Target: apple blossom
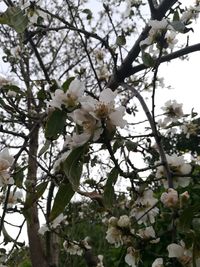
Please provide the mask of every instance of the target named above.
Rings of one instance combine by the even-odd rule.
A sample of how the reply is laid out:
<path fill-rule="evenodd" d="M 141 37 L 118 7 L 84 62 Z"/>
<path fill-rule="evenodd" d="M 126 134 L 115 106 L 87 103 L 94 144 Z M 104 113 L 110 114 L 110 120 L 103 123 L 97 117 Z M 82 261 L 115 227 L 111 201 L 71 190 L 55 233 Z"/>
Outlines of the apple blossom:
<path fill-rule="evenodd" d="M 137 264 L 139 260 L 139 252 L 137 251 L 132 247 L 128 247 L 126 256 L 125 257 L 125 261 L 129 266 L 133 267 L 137 267 Z"/>
<path fill-rule="evenodd" d="M 74 108 L 79 104 L 80 100 L 83 95 L 84 91 L 84 83 L 76 79 L 71 82 L 67 91 L 65 93 L 63 90 L 59 89 L 56 90 L 54 94 L 52 94 L 52 101 L 51 99 L 48 103 L 48 105 L 59 109 L 62 109 L 62 105 L 66 107 L 67 108 Z"/>
<path fill-rule="evenodd" d="M 3 186 L 9 184 L 14 184 L 14 180 L 10 175 L 8 170 L 11 166 L 14 160 L 14 159 L 9 153 L 8 149 L 6 147 L 4 150 L 0 152 L 0 186 Z"/>
<path fill-rule="evenodd" d="M 155 259 L 156 260 L 152 263 L 152 267 L 164 267 L 163 263 L 163 259 L 162 258 L 159 258 Z"/>
<path fill-rule="evenodd" d="M 199 126 L 199 125 L 192 122 L 188 123 L 186 123 L 181 126 L 181 129 L 186 136 L 186 138 L 188 138 L 189 139 L 191 135 L 194 136 L 196 136 L 198 134 Z"/>
<path fill-rule="evenodd" d="M 121 230 L 115 227 L 111 226 L 110 226 L 106 232 L 106 239 L 108 242 L 109 243 L 115 245 L 115 247 L 121 247 L 119 246 L 123 245 L 122 234 Z"/>
<path fill-rule="evenodd" d="M 182 104 L 178 104 L 176 100 L 169 100 L 164 104 L 164 108 L 163 106 L 162 109 L 166 115 L 167 116 L 164 120 L 163 123 L 166 124 L 173 122 L 175 122 L 183 116 Z"/>
<path fill-rule="evenodd" d="M 188 186 L 191 180 L 192 179 L 188 176 L 186 175 L 190 175 L 192 168 L 190 164 L 186 162 L 183 156 L 178 156 L 174 154 L 172 155 L 168 155 L 166 154 L 167 161 L 171 171 L 173 172 L 173 181 L 175 190 L 178 186 L 183 187 L 184 187 Z M 164 171 L 164 166 L 158 166 L 157 169 L 156 174 L 156 178 L 162 178 L 165 176 Z M 167 180 L 163 180 L 164 187 L 168 189 L 168 185 Z"/>
<path fill-rule="evenodd" d="M 122 228 L 129 228 L 131 221 L 130 223 L 130 218 L 126 215 L 122 215 L 121 217 L 120 215 L 119 221 L 118 219 L 117 225 Z"/>
<path fill-rule="evenodd" d="M 167 246 L 168 253 L 168 257 L 171 258 L 177 258 L 183 265 L 190 264 L 192 260 L 192 251 L 188 249 L 185 248 L 185 245 L 183 241 L 181 241 L 180 244 L 173 243 Z"/>
<path fill-rule="evenodd" d="M 118 126 L 122 128 L 126 125 L 126 121 L 123 118 L 125 110 L 125 107 L 121 106 L 117 107 L 115 107 L 115 99 L 117 95 L 117 93 L 108 88 L 106 88 L 100 93 L 99 100 L 94 100 L 90 103 L 93 105 L 93 110 L 89 112 L 92 116 L 98 120 L 104 120 L 106 124 L 107 125 Z"/>
<path fill-rule="evenodd" d="M 178 202 L 179 200 L 178 196 L 178 192 L 172 188 L 170 188 L 169 187 L 168 192 L 166 192 L 162 193 L 161 197 L 160 199 L 163 204 L 167 207 L 169 208 L 173 208 L 177 207 Z"/>
<path fill-rule="evenodd" d="M 135 217 L 135 218 L 138 222 L 138 224 L 142 224 L 142 223 L 146 224 L 148 220 L 150 223 L 154 223 L 155 221 L 155 215 L 156 217 L 159 212 L 159 210 L 156 206 L 156 204 L 158 201 L 157 199 L 153 197 L 153 191 L 150 189 L 143 191 L 143 195 L 137 198 L 130 213 L 131 217 Z"/>
<path fill-rule="evenodd" d="M 43 224 L 38 231 L 39 234 L 43 235 L 46 233 L 44 232 L 51 231 L 51 229 L 55 229 L 59 227 L 61 224 L 62 223 L 66 225 L 68 225 L 68 221 L 66 220 L 67 216 L 64 216 L 62 213 L 60 214 L 51 222 L 47 225 L 48 224 Z"/>
<path fill-rule="evenodd" d="M 139 236 L 143 239 L 149 239 L 154 238 L 156 237 L 154 229 L 152 226 L 148 226 L 148 227 L 141 229 L 139 229 L 137 235 Z"/>
<path fill-rule="evenodd" d="M 83 254 L 83 250 L 79 245 L 78 243 L 74 241 L 72 242 L 68 241 L 64 241 L 63 245 L 66 252 L 67 252 L 72 255 L 76 255 L 81 256 Z"/>
<path fill-rule="evenodd" d="M 103 260 L 103 255 L 98 255 L 97 257 L 99 262 L 98 263 L 96 267 L 104 267 Z"/>

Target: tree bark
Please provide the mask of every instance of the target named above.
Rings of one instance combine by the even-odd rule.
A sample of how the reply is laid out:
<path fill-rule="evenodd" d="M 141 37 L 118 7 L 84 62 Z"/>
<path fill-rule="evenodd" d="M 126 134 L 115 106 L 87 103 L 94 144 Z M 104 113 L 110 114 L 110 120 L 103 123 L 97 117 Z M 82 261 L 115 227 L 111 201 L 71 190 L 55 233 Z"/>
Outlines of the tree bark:
<path fill-rule="evenodd" d="M 45 250 L 41 241 L 40 237 L 38 233 L 39 227 L 39 223 L 37 203 L 35 201 L 29 209 L 28 208 L 27 223 L 27 228 L 29 244 L 30 255 L 32 266 L 33 267 L 48 267 L 48 265 L 47 261 L 45 257 Z M 29 197 L 33 197 L 34 194 L 37 181 L 37 163 L 36 159 L 38 147 L 39 129 L 39 125 L 35 125 L 34 128 L 32 128 L 30 136 L 29 147 L 29 153 L 27 181 L 27 198 Z"/>

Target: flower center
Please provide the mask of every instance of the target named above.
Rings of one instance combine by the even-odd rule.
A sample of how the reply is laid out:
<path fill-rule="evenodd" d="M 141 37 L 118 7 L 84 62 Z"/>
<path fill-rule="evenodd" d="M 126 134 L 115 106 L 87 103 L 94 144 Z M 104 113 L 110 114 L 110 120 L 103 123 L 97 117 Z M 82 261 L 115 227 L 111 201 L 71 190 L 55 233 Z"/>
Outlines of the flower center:
<path fill-rule="evenodd" d="M 107 118 L 109 113 L 109 109 L 108 106 L 103 103 L 101 103 L 97 105 L 96 108 L 95 113 L 98 118 L 103 119 Z"/>

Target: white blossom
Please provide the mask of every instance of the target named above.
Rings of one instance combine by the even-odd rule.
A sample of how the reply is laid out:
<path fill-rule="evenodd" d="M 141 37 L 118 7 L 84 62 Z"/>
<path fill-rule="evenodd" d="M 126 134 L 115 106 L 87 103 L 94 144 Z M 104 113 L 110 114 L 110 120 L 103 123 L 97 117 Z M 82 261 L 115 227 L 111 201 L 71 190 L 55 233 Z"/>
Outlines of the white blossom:
<path fill-rule="evenodd" d="M 192 122 L 188 123 L 185 123 L 185 124 L 181 126 L 181 129 L 186 136 L 186 138 L 188 138 L 189 139 L 191 135 L 196 136 L 198 134 L 199 126 L 199 125 Z"/>
<path fill-rule="evenodd" d="M 115 99 L 117 95 L 117 92 L 113 92 L 111 89 L 107 88 L 102 91 L 99 97 L 99 101 L 95 100 L 94 99 L 91 103 L 93 106 L 93 110 L 89 112 L 92 116 L 98 120 L 105 120 L 106 124 L 108 124 L 114 126 L 118 126 L 122 128 L 126 125 L 126 121 L 123 118 L 125 110 L 125 107 L 121 106 L 119 107 L 115 107 Z"/>
<path fill-rule="evenodd" d="M 129 247 L 127 250 L 127 253 L 125 257 L 125 261 L 129 266 L 133 267 L 137 267 L 138 259 L 138 251 L 136 251 L 133 247 Z"/>
<path fill-rule="evenodd" d="M 76 79 L 71 82 L 67 91 L 65 93 L 63 90 L 59 89 L 56 90 L 54 94 L 52 94 L 52 100 L 51 100 L 47 103 L 52 107 L 54 107 L 60 109 L 62 108 L 62 105 L 66 107 L 67 108 L 72 108 L 76 107 L 79 103 L 80 100 L 83 95 L 84 91 L 84 84 L 80 81 Z"/>
<path fill-rule="evenodd" d="M 159 258 L 155 259 L 156 260 L 152 263 L 152 267 L 164 267 L 163 263 L 163 259 L 162 258 Z"/>
<path fill-rule="evenodd" d="M 138 224 L 146 223 L 148 221 L 153 224 L 155 221 L 155 216 L 159 213 L 159 209 L 155 206 L 158 201 L 157 199 L 153 197 L 153 191 L 149 189 L 143 192 L 143 195 L 137 198 L 130 213 L 132 217 L 136 217 L 135 218 L 138 222 Z"/>
<path fill-rule="evenodd" d="M 48 224 L 43 224 L 38 231 L 39 234 L 44 235 L 46 232 L 52 230 L 50 229 L 55 229 L 59 227 L 61 223 L 65 223 L 63 224 L 68 225 L 67 219 L 66 221 L 67 216 L 64 216 L 62 213 L 60 214 L 51 222 L 47 225 Z"/>
<path fill-rule="evenodd" d="M 122 234 L 121 230 L 115 227 L 111 226 L 112 227 L 109 227 L 106 233 L 106 239 L 108 242 L 109 243 L 115 245 L 115 247 L 119 247 L 119 246 L 123 245 Z"/>
<path fill-rule="evenodd" d="M 118 219 L 117 225 L 122 228 L 128 228 L 129 227 L 131 222 L 130 223 L 130 218 L 126 215 L 122 215 L 121 217 L 120 215 L 119 221 Z"/>
<path fill-rule="evenodd" d="M 10 184 L 14 184 L 14 180 L 10 175 L 8 170 L 11 166 L 13 162 L 14 158 L 10 155 L 8 150 L 6 147 L 4 150 L 0 152 L 0 186 L 2 186 Z"/>
<path fill-rule="evenodd" d="M 183 116 L 182 104 L 177 103 L 177 101 L 175 100 L 169 100 L 164 104 L 164 108 L 163 106 L 162 109 L 164 112 L 166 116 L 163 122 L 166 126 L 168 123 L 175 122 Z"/>
<path fill-rule="evenodd" d="M 191 263 L 192 257 L 192 251 L 188 249 L 185 248 L 185 245 L 183 241 L 181 241 L 180 244 L 173 243 L 167 246 L 168 253 L 168 257 L 171 258 L 176 258 L 185 266 L 187 264 Z"/>
<path fill-rule="evenodd" d="M 173 178 L 173 182 L 175 190 L 178 186 L 183 187 L 184 187 L 188 186 L 191 180 L 191 177 L 187 176 L 188 175 L 191 173 L 192 168 L 190 164 L 185 162 L 184 157 L 182 156 L 178 156 L 174 154 L 172 155 L 168 155 L 166 154 L 167 161 L 171 171 L 174 173 Z M 156 178 L 161 178 L 165 176 L 164 167 L 165 166 L 158 166 L 157 169 L 156 174 Z M 168 188 L 168 184 L 166 180 L 163 180 L 164 187 L 167 188 Z"/>
<path fill-rule="evenodd" d="M 65 241 L 63 244 L 64 248 L 66 251 L 67 252 L 71 255 L 75 255 L 82 256 L 83 252 L 83 249 L 80 247 L 78 243 L 74 241 L 75 242 Z"/>
<path fill-rule="evenodd" d="M 177 206 L 179 200 L 178 196 L 178 192 L 172 188 L 170 188 L 169 187 L 168 192 L 166 192 L 162 193 L 161 197 L 160 199 L 163 204 L 167 207 L 169 208 L 173 208 Z"/>
<path fill-rule="evenodd" d="M 99 261 L 96 267 L 104 267 L 103 260 L 103 255 L 98 255 L 97 257 Z"/>
<path fill-rule="evenodd" d="M 137 235 L 141 237 L 143 239 L 147 239 L 154 238 L 156 237 L 154 228 L 151 226 L 149 226 L 143 229 L 139 229 Z"/>

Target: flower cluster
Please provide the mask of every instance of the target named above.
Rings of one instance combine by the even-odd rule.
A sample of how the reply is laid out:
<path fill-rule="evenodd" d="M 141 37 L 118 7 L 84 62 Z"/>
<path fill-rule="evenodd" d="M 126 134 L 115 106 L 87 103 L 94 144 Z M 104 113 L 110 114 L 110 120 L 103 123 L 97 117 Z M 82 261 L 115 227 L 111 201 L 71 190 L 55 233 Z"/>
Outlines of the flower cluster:
<path fill-rule="evenodd" d="M 10 168 L 12 164 L 14 159 L 9 153 L 8 149 L 7 148 L 0 152 L 0 185 L 1 187 L 9 184 L 14 184 L 14 179 L 10 176 L 9 169 Z"/>
<path fill-rule="evenodd" d="M 92 248 L 88 243 L 89 237 L 86 237 L 86 238 L 79 242 L 75 241 L 64 241 L 63 245 L 66 252 L 70 254 L 71 255 L 75 255 L 82 256 L 84 252 L 84 250 L 91 250 Z M 103 259 L 100 254 L 98 258 L 99 260 L 100 267 L 102 267 L 103 261 L 102 263 Z"/>
<path fill-rule="evenodd" d="M 182 266 L 186 266 L 190 267 L 194 266 L 193 263 L 193 252 L 192 248 L 186 248 L 185 244 L 181 239 L 180 244 L 172 243 L 171 244 L 167 246 L 168 253 L 168 257 L 171 258 L 177 258 L 178 260 L 182 265 Z M 200 257 L 198 257 L 194 260 L 196 261 L 195 266 L 199 266 L 200 262 Z"/>
<path fill-rule="evenodd" d="M 106 233 L 106 239 L 108 242 L 109 243 L 115 245 L 115 247 L 117 247 L 121 246 L 127 242 L 128 238 L 129 237 L 125 234 L 123 232 L 124 229 L 130 229 L 130 218 L 126 215 L 124 215 L 120 217 L 119 220 L 115 217 L 111 217 L 108 222 L 108 229 Z"/>
<path fill-rule="evenodd" d="M 72 149 L 81 146 L 89 141 L 93 141 L 94 142 L 98 140 L 105 129 L 111 133 L 114 131 L 117 126 L 123 128 L 127 122 L 123 118 L 125 110 L 123 106 L 116 107 L 115 103 L 115 99 L 117 94 L 108 88 L 103 90 L 100 94 L 98 100 L 93 98 L 90 96 L 84 96 L 84 85 L 81 81 L 77 80 L 73 80 L 70 84 L 69 89 L 65 92 L 58 88 L 52 96 L 52 100 L 48 104 L 49 106 L 60 109 L 64 108 L 68 111 L 68 115 L 71 120 L 80 127 L 80 132 L 75 132 L 70 136 L 66 136 L 65 145 Z"/>
<path fill-rule="evenodd" d="M 191 177 L 187 175 L 190 175 L 192 168 L 190 164 L 185 162 L 185 160 L 183 156 L 178 156 L 174 154 L 172 155 L 166 155 L 167 161 L 169 165 L 170 169 L 173 174 L 173 180 L 174 188 L 177 188 L 178 186 L 183 187 L 187 187 L 189 184 L 191 180 Z M 164 166 L 160 165 L 162 166 L 157 167 L 156 178 L 160 179 L 161 178 L 165 177 Z M 168 188 L 168 184 L 166 180 L 163 180 L 164 187 L 167 188 Z"/>
<path fill-rule="evenodd" d="M 156 53 L 156 50 L 158 51 L 157 49 L 153 49 L 153 45 L 156 44 L 158 47 L 167 48 L 173 49 L 174 45 L 177 43 L 177 39 L 175 39 L 176 35 L 176 33 L 174 29 L 166 19 L 162 19 L 161 21 L 155 20 L 150 20 L 148 24 L 151 28 L 149 32 L 148 37 L 140 42 L 140 46 L 144 49 L 147 47 L 149 47 L 150 52 Z"/>
<path fill-rule="evenodd" d="M 197 19 L 199 15 L 200 9 L 200 4 L 195 5 L 197 6 L 191 6 L 185 11 L 183 13 L 180 19 L 180 21 L 184 23 L 185 24 L 189 24 L 192 19 Z"/>
<path fill-rule="evenodd" d="M 150 189 L 146 190 L 145 190 L 142 195 L 137 198 L 136 201 L 135 201 L 130 214 L 133 217 L 137 220 L 138 224 L 142 224 L 143 223 L 145 224 L 149 222 L 152 224 L 155 222 L 155 216 L 159 213 L 159 209 L 156 207 L 156 203 L 159 201 L 153 196 L 153 191 Z"/>
<path fill-rule="evenodd" d="M 175 122 L 183 116 L 182 104 L 178 104 L 176 100 L 171 100 L 167 101 L 162 109 L 164 112 L 166 116 L 164 119 L 165 120 L 161 123 L 164 125 L 166 125 L 170 123 Z"/>

